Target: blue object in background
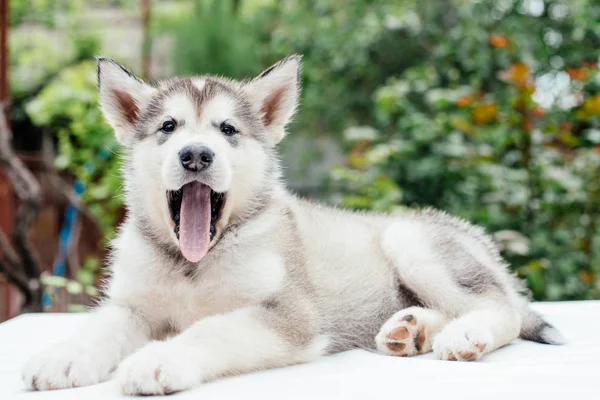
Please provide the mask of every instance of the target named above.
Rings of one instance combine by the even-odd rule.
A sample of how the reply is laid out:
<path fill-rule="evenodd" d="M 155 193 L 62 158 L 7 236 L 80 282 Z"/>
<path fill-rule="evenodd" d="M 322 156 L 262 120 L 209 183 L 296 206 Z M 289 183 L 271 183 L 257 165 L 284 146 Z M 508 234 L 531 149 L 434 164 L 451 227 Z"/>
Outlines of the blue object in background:
<path fill-rule="evenodd" d="M 65 211 L 65 219 L 60 231 L 59 240 L 59 250 L 53 266 L 53 275 L 64 277 L 66 273 L 66 260 L 69 253 L 72 240 L 73 231 L 76 224 L 78 212 L 77 208 L 73 204 L 69 204 Z M 43 295 L 42 302 L 44 309 L 50 309 L 53 305 L 54 301 L 53 296 L 55 291 L 53 290 L 46 290 Z M 81 181 L 77 180 L 74 184 L 74 192 L 77 197 L 80 197 L 86 187 Z"/>

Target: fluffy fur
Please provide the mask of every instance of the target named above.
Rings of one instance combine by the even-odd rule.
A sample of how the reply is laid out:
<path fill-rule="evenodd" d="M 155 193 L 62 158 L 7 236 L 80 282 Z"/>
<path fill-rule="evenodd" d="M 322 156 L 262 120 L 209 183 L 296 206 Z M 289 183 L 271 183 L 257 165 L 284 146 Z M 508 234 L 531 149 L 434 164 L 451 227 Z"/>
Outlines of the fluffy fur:
<path fill-rule="evenodd" d="M 433 209 L 394 215 L 363 214 L 316 205 L 291 195 L 283 186 L 275 145 L 285 136 L 285 127 L 298 105 L 300 57 L 291 55 L 249 82 L 239 82 L 211 76 L 177 78 L 150 87 L 111 59 L 99 58 L 98 69 L 101 107 L 126 152 L 124 171 L 128 216 L 112 246 L 111 275 L 107 283 L 105 299 L 74 340 L 56 346 L 31 360 L 22 373 L 26 388 L 38 390 L 66 388 L 94 384 L 108 379 L 115 369 L 124 394 L 165 394 L 190 388 L 220 376 L 311 361 L 323 355 L 358 347 L 401 357 L 432 351 L 444 360 L 474 360 L 520 337 L 545 343 L 558 343 L 561 336 L 545 321 L 530 310 L 521 284 L 511 275 L 491 240 L 477 227 Z M 195 179 L 228 196 L 208 253 L 197 263 L 191 263 L 181 255 L 165 192 L 178 189 Z M 190 174 L 181 167 L 177 152 L 191 143 L 210 148 L 216 156 L 208 170 Z M 159 129 L 168 117 L 177 122 L 177 129 L 170 134 Z M 218 128 L 224 121 L 236 128 L 237 135 L 224 135 Z"/>

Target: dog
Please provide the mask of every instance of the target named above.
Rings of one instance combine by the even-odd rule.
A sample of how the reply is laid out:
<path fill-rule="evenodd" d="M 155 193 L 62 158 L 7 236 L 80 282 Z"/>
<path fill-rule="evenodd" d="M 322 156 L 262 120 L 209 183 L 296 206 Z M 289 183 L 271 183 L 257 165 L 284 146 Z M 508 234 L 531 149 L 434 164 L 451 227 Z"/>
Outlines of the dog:
<path fill-rule="evenodd" d="M 57 345 L 30 360 L 22 372 L 26 388 L 33 390 L 61 389 L 95 384 L 109 379 L 115 370 L 124 395 L 161 395 L 189 389 L 222 376 L 309 362 L 328 354 L 359 348 L 394 356 L 412 356 L 433 351 L 440 360 L 474 361 L 518 338 L 555 345 L 563 341 L 558 331 L 529 308 L 526 287 L 512 274 L 490 238 L 478 227 L 437 210 L 425 209 L 390 215 L 362 213 L 332 208 L 300 199 L 286 190 L 276 148 L 297 108 L 300 90 L 301 56 L 291 55 L 250 80 L 241 82 L 214 76 L 179 77 L 150 86 L 110 58 L 98 58 L 99 105 L 124 149 L 123 173 L 128 214 L 112 244 L 111 274 L 105 285 L 105 296 L 74 339 Z"/>

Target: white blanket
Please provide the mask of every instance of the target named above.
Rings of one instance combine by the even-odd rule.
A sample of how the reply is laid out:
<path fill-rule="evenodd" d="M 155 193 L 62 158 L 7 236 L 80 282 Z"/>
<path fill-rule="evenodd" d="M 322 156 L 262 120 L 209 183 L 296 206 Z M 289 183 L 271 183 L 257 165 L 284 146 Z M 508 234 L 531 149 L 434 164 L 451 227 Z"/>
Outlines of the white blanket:
<path fill-rule="evenodd" d="M 241 400 L 262 399 L 388 399 L 392 400 L 437 398 L 444 399 L 498 399 L 505 400 L 528 399 L 559 399 L 563 400 L 600 399 L 600 301 L 589 302 L 538 303 L 533 306 L 557 327 L 569 342 L 563 346 L 551 346 L 517 340 L 512 344 L 493 353 L 476 362 L 455 362 L 435 360 L 432 354 L 410 358 L 393 358 L 356 350 L 326 357 L 313 363 L 223 379 L 205 384 L 194 390 L 171 395 L 167 399 L 228 399 Z M 28 398 L 40 400 L 61 399 L 108 399 L 121 398 L 118 385 L 114 380 L 90 387 L 46 392 L 25 392 L 19 375 L 23 365 L 30 356 L 57 341 L 70 338 L 79 325 L 85 323 L 85 315 L 69 314 L 35 314 L 21 316 L 0 325 L 0 400 Z"/>

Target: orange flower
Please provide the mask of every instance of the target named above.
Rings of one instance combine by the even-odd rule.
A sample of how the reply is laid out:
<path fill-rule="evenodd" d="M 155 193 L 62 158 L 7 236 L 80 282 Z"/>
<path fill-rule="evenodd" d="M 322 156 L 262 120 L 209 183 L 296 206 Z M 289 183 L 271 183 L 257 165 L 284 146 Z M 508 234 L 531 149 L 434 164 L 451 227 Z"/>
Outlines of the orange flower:
<path fill-rule="evenodd" d="M 525 63 L 516 63 L 511 65 L 508 69 L 500 72 L 499 74 L 499 78 L 506 81 L 515 83 L 519 86 L 524 87 L 530 89 L 531 83 L 531 78 L 528 67 Z"/>
<path fill-rule="evenodd" d="M 533 130 L 534 126 L 532 122 L 528 119 L 523 119 L 521 123 L 521 128 L 526 132 L 530 132 Z"/>
<path fill-rule="evenodd" d="M 569 68 L 568 67 L 567 72 L 570 78 L 574 80 L 582 81 L 586 80 L 587 75 L 585 70 L 582 68 Z"/>
<path fill-rule="evenodd" d="M 585 283 L 588 284 L 590 284 L 594 282 L 595 278 L 593 274 L 591 272 L 587 271 L 582 271 L 580 274 L 580 280 Z"/>
<path fill-rule="evenodd" d="M 470 105 L 473 103 L 473 98 L 469 95 L 463 95 L 465 96 L 461 96 L 457 101 L 457 106 L 462 108 Z"/>
<path fill-rule="evenodd" d="M 489 43 L 494 47 L 499 48 L 505 48 L 507 47 L 509 43 L 508 39 L 503 36 L 497 35 L 491 35 L 489 39 Z"/>
<path fill-rule="evenodd" d="M 544 116 L 545 114 L 545 113 L 544 109 L 540 107 L 536 107 L 532 112 L 533 116 L 540 118 Z"/>
<path fill-rule="evenodd" d="M 497 111 L 497 107 L 496 103 L 492 102 L 490 103 L 477 105 L 472 112 L 472 118 L 475 123 L 482 124 L 486 124 L 491 122 L 496 119 Z"/>

